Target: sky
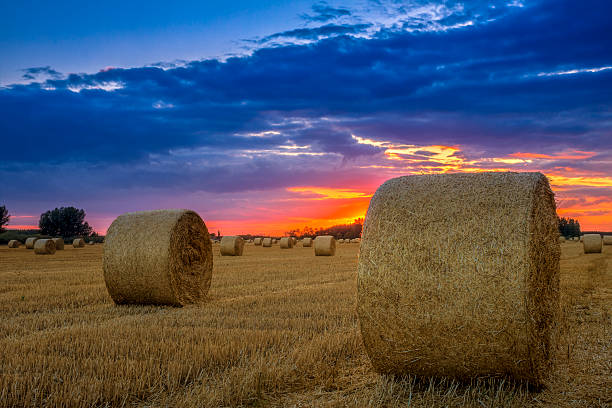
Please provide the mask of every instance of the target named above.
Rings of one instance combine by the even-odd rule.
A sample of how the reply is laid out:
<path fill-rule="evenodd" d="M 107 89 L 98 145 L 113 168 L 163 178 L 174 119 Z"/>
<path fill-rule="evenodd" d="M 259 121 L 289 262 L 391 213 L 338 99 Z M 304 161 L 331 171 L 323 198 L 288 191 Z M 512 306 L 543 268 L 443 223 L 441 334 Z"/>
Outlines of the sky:
<path fill-rule="evenodd" d="M 3 147 L 0 162 L 0 200 L 13 216 L 9 228 L 36 226 L 41 212 L 61 206 L 85 208 L 89 223 L 101 234 L 123 212 L 165 208 L 188 208 L 199 212 L 211 231 L 227 234 L 280 234 L 294 228 L 328 226 L 364 217 L 371 195 L 385 179 L 410 174 L 493 171 L 540 171 L 547 175 L 556 196 L 559 216 L 578 218 L 584 230 L 612 230 L 612 30 L 609 23 L 612 5 L 602 1 L 526 0 L 487 1 L 365 0 L 346 2 L 269 1 L 201 2 L 108 2 L 95 6 L 73 1 L 2 3 L 0 12 L 0 133 Z"/>

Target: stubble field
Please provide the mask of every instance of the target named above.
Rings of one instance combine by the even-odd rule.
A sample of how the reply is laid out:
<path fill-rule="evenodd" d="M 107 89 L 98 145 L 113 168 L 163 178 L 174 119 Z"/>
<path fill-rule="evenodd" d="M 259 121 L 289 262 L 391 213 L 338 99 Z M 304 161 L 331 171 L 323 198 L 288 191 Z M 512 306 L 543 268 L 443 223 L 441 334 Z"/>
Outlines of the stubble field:
<path fill-rule="evenodd" d="M 603 254 L 583 255 L 581 243 L 562 243 L 561 281 L 564 335 L 557 351 L 557 364 L 548 388 L 538 393 L 507 381 L 483 379 L 468 385 L 451 381 L 384 377 L 373 372 L 361 343 L 355 308 L 357 244 L 340 245 L 335 257 L 314 257 L 312 247 L 284 250 L 247 245 L 243 257 L 220 257 L 216 244 L 212 287 L 205 303 L 183 308 L 143 306 L 115 306 L 106 292 L 102 272 L 102 245 L 76 249 L 70 247 L 51 256 L 35 256 L 31 250 L 0 248 L 0 406 L 183 406 L 187 407 L 228 406 L 441 406 L 508 407 L 541 406 L 612 407 L 612 246 L 605 247 Z"/>

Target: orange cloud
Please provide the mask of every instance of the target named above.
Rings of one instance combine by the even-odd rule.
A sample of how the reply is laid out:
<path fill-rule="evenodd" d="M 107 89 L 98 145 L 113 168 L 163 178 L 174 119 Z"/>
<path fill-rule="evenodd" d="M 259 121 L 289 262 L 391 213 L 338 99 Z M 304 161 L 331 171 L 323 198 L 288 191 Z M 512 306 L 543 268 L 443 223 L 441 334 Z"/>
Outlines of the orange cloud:
<path fill-rule="evenodd" d="M 536 159 L 559 160 L 576 160 L 587 159 L 592 157 L 596 155 L 596 152 L 588 152 L 576 150 L 572 150 L 570 151 L 557 153 L 555 154 L 545 154 L 522 152 L 518 152 L 510 154 L 509 156 L 514 157 L 528 159 Z"/>

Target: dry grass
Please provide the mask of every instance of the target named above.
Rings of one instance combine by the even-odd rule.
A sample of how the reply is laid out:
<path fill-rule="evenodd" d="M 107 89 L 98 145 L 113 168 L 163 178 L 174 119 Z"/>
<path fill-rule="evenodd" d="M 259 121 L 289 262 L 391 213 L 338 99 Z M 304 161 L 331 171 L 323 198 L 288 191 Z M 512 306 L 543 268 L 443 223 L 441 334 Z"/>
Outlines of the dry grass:
<path fill-rule="evenodd" d="M 222 406 L 333 406 L 375 407 L 406 406 L 425 407 L 448 406 L 493 407 L 603 407 L 612 405 L 612 320 L 612 247 L 606 247 L 602 254 L 584 255 L 579 243 L 564 243 L 561 265 L 561 301 L 564 312 L 564 330 L 569 334 L 561 340 L 557 353 L 558 364 L 550 387 L 541 393 L 530 392 L 506 382 L 494 381 L 465 384 L 450 381 L 380 376 L 374 373 L 362 346 L 355 312 L 357 244 L 337 248 L 336 257 L 314 257 L 312 248 L 297 248 L 293 251 L 247 246 L 242 257 L 220 257 L 215 250 L 213 283 L 206 303 L 179 308 L 147 306 L 115 306 L 106 291 L 102 273 L 102 245 L 77 249 L 69 247 L 52 257 L 35 256 L 30 250 L 0 247 L 0 406 L 174 406 L 197 407 Z"/>

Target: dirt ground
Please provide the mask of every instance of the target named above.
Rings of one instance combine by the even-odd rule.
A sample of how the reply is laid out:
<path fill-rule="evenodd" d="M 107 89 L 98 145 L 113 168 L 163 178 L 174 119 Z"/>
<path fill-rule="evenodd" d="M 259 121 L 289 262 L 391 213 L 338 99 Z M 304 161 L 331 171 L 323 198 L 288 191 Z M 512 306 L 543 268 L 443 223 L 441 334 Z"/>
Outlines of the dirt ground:
<path fill-rule="evenodd" d="M 549 387 L 538 393 L 506 380 L 481 380 L 468 384 L 445 380 L 385 377 L 373 372 L 362 346 L 355 311 L 357 244 L 340 244 L 335 257 L 314 257 L 312 247 L 284 250 L 247 245 L 243 257 L 220 257 L 215 249 L 213 283 L 206 303 L 182 308 L 143 306 L 115 306 L 106 292 L 102 272 L 102 244 L 78 249 L 69 246 L 52 256 L 35 255 L 32 250 L 0 248 L 0 407 L 31 406 L 174 406 L 178 407 L 237 406 L 377 406 L 570 407 L 612 407 L 612 246 L 607 246 L 602 254 L 583 254 L 581 243 L 562 243 L 561 277 L 563 318 L 563 333 Z"/>

